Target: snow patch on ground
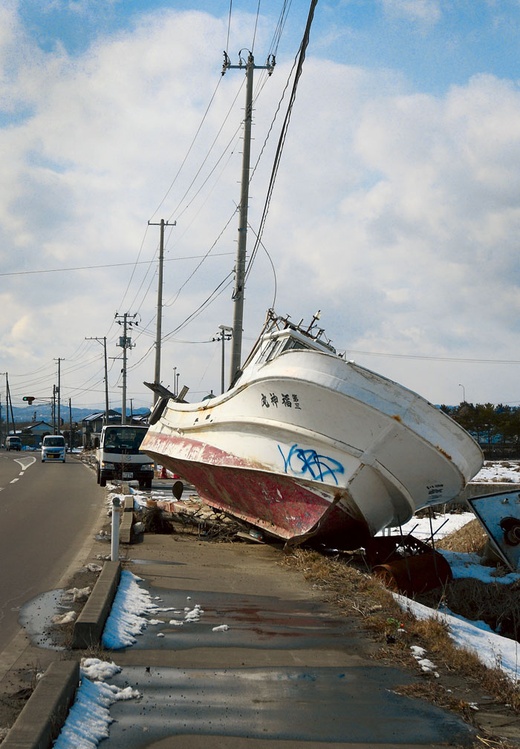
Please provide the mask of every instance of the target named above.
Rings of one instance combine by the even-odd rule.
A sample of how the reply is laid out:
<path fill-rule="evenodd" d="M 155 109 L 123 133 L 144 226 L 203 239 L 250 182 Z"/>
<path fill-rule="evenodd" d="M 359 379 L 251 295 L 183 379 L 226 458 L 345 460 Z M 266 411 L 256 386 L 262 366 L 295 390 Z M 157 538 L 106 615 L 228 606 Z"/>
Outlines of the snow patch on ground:
<path fill-rule="evenodd" d="M 138 698 L 140 693 L 130 687 L 122 688 L 104 683 L 104 679 L 109 678 L 122 670 L 112 662 L 107 662 L 94 658 L 82 659 L 81 668 L 81 680 L 75 701 L 70 711 L 66 721 L 54 745 L 54 749 L 95 749 L 101 740 L 109 736 L 109 727 L 112 721 L 110 714 L 110 706 L 117 701 Z"/>
<path fill-rule="evenodd" d="M 143 616 L 155 608 L 150 595 L 147 591 L 139 587 L 138 583 L 140 579 L 128 570 L 123 570 L 115 599 L 102 636 L 103 647 L 113 650 L 117 650 L 132 645 L 136 642 L 136 636 L 140 634 L 147 625 L 147 621 Z"/>

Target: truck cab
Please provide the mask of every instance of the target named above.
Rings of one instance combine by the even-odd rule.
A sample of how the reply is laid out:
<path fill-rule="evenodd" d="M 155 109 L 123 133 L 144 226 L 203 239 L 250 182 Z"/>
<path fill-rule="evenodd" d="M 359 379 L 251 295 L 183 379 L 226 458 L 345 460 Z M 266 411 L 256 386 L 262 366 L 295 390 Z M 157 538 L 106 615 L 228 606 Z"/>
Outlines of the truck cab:
<path fill-rule="evenodd" d="M 96 460 L 97 482 L 100 486 L 105 486 L 108 480 L 138 480 L 140 488 L 151 488 L 154 474 L 154 464 L 150 457 L 140 451 L 141 444 L 147 431 L 147 426 L 123 425 L 107 425 L 102 428 L 99 447 L 96 451 Z"/>
<path fill-rule="evenodd" d="M 8 451 L 14 450 L 19 452 L 22 448 L 21 438 L 17 436 L 7 436 L 5 444 L 7 452 Z"/>

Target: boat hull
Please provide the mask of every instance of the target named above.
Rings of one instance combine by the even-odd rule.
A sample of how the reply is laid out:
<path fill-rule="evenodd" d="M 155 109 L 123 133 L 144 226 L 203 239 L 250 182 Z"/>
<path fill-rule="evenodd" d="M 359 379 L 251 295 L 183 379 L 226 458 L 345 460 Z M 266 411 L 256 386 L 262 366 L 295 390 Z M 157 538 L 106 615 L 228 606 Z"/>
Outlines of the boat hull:
<path fill-rule="evenodd" d="M 227 394 L 199 404 L 180 404 L 170 399 L 161 419 L 149 429 L 141 449 L 192 484 L 209 505 L 226 511 L 282 539 L 296 542 L 314 536 L 347 549 L 357 547 L 383 528 L 403 524 L 421 507 L 447 502 L 459 494 L 467 481 L 479 470 L 483 459 L 479 448 L 458 425 L 418 395 L 374 373 L 334 357 L 314 351 L 293 351 L 257 368 Z"/>
<path fill-rule="evenodd" d="M 228 513 L 263 530 L 270 535 L 289 541 L 300 543 L 311 536 L 319 535 L 321 539 L 330 543 L 346 545 L 350 548 L 356 548 L 368 540 L 370 533 L 366 522 L 353 506 L 343 500 L 349 498 L 341 489 L 331 492 L 304 482 L 297 481 L 290 477 L 237 464 L 232 465 L 232 457 L 215 448 L 184 439 L 152 435 L 147 443 L 146 452 L 157 460 L 195 486 L 201 498 L 214 508 Z M 195 450 L 204 452 L 205 460 L 181 459 L 177 455 Z"/>

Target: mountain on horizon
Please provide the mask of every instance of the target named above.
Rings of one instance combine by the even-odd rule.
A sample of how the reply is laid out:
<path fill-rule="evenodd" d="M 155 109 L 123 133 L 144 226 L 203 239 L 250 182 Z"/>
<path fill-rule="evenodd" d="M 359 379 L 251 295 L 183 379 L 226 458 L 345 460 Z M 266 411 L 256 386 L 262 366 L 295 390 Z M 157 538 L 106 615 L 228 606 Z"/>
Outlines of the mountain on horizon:
<path fill-rule="evenodd" d="M 21 407 L 13 407 L 13 414 L 15 423 L 44 421 L 48 423 L 52 423 L 52 404 L 46 404 L 44 405 L 29 405 Z M 68 423 L 71 416 L 73 422 L 79 423 L 88 416 L 95 413 L 100 413 L 104 411 L 103 407 L 90 409 L 73 407 L 69 413 L 69 407 L 61 406 L 60 416 L 64 424 Z M 149 409 L 141 408 L 132 412 L 136 415 L 141 415 L 149 413 Z M 5 423 L 6 420 L 5 404 L 2 406 L 0 414 L 0 420 Z M 120 409 L 113 409 L 117 411 Z M 9 418 L 11 421 L 11 414 Z"/>

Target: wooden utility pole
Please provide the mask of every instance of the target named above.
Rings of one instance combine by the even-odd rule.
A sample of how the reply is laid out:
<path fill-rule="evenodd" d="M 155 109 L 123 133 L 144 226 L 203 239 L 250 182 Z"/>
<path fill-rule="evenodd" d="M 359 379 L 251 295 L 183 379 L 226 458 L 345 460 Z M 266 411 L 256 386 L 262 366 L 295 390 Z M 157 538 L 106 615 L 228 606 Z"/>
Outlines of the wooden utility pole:
<path fill-rule="evenodd" d="M 248 51 L 247 60 L 242 59 L 242 51 L 239 55 L 239 64 L 231 65 L 228 55 L 224 53 L 223 75 L 229 69 L 245 69 L 246 77 L 246 100 L 244 124 L 244 136 L 239 214 L 238 241 L 235 270 L 235 284 L 233 294 L 234 308 L 230 379 L 231 386 L 241 366 L 242 348 L 244 292 L 245 283 L 247 239 L 251 139 L 253 99 L 253 74 L 255 69 L 266 69 L 270 75 L 274 69 L 275 59 L 270 57 L 265 66 L 255 66 L 253 54 Z"/>
<path fill-rule="evenodd" d="M 165 226 L 175 226 L 176 222 L 171 224 L 161 219 L 160 223 L 154 223 L 149 221 L 147 225 L 154 226 L 160 226 L 159 262 L 158 275 L 157 310 L 156 318 L 155 367 L 154 384 L 160 385 L 161 355 L 162 321 L 163 277 L 164 253 L 164 232 Z M 160 397 L 158 392 L 154 391 L 154 405 Z"/>

